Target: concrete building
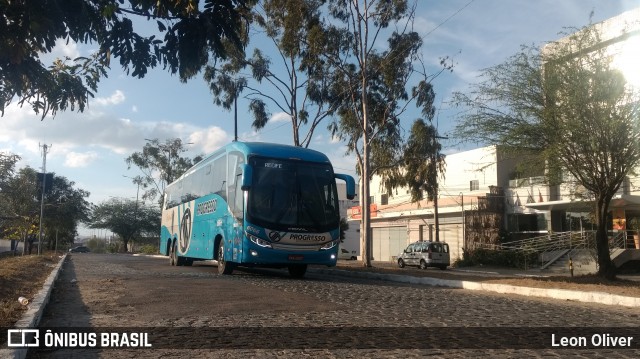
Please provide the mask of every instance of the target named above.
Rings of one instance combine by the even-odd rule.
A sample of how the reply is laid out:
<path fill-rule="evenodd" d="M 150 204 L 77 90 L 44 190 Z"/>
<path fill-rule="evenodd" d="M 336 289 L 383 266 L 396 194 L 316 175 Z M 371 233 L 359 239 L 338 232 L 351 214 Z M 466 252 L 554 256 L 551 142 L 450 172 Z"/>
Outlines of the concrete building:
<path fill-rule="evenodd" d="M 588 193 L 569 177 L 563 178 L 564 184 L 551 186 L 546 182 L 543 171 L 534 177 L 517 178 L 515 161 L 506 159 L 497 146 L 489 146 L 446 156 L 446 176 L 439 184 L 438 208 L 439 228 L 439 239 L 450 244 L 452 262 L 463 257 L 463 249 L 498 244 L 501 238 L 508 235 L 511 240 L 544 235 L 551 233 L 594 229 L 590 213 L 593 207 L 592 202 L 584 195 Z M 411 242 L 435 239 L 435 208 L 432 202 L 411 203 L 407 189 L 398 189 L 388 194 L 381 185 L 379 178 L 374 178 L 371 183 L 372 261 L 395 261 L 396 256 Z M 613 66 L 618 66 L 625 76 L 629 86 L 640 86 L 640 13 L 640 8 L 595 25 L 601 35 L 602 46 L 613 59 Z M 640 177 L 629 176 L 625 181 L 619 192 L 611 202 L 610 228 L 612 232 L 627 230 L 626 222 L 629 218 L 640 217 Z M 630 233 L 629 241 L 622 244 L 632 249 L 636 246 Z M 358 208 L 350 212 L 350 219 L 358 220 Z M 543 48 L 543 53 L 554 51 L 551 43 Z"/>
<path fill-rule="evenodd" d="M 447 170 L 445 178 L 441 180 L 438 204 L 439 224 L 439 239 L 450 244 L 452 262 L 463 257 L 463 248 L 485 247 L 500 243 L 500 236 L 507 235 L 513 240 L 545 235 L 550 233 L 594 229 L 590 214 L 594 203 L 579 196 L 583 191 L 570 180 L 558 186 L 550 186 L 543 176 L 512 179 L 516 163 L 512 160 L 506 160 L 497 146 L 489 146 L 446 156 Z M 371 188 L 372 200 L 372 245 L 373 261 L 395 261 L 395 257 L 410 243 L 422 240 L 435 240 L 435 209 L 432 202 L 424 200 L 419 203 L 411 203 L 407 189 L 398 189 L 389 194 L 381 187 L 379 177 L 374 177 Z M 627 177 L 625 184 L 611 202 L 611 231 L 625 231 L 624 219 L 640 215 L 640 176 Z M 359 222 L 351 209 L 349 218 L 355 227 Z M 629 248 L 635 246 L 630 236 Z"/>
<path fill-rule="evenodd" d="M 498 198 L 490 192 L 508 185 L 508 175 L 513 166 L 509 161 L 501 161 L 496 146 L 490 146 L 446 156 L 447 170 L 446 177 L 439 182 L 440 189 L 438 205 L 439 231 L 439 239 L 450 244 L 452 262 L 462 257 L 462 249 L 465 245 L 466 238 L 473 238 L 474 233 L 464 233 L 468 228 L 462 224 L 474 218 L 476 209 L 486 206 L 487 197 Z M 435 240 L 435 210 L 432 202 L 424 200 L 419 203 L 411 203 L 409 191 L 405 189 L 399 189 L 387 194 L 381 186 L 380 177 L 374 177 L 371 184 L 371 190 L 373 207 L 372 216 L 373 260 L 384 261 L 391 261 L 410 243 L 421 240 Z M 504 201 L 504 196 L 498 200 Z"/>

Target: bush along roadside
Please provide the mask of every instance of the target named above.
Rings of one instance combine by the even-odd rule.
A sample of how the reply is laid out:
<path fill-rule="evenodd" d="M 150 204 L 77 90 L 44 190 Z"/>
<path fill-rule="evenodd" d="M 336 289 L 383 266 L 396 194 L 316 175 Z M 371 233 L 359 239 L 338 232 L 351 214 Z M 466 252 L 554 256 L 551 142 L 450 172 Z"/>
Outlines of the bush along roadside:
<path fill-rule="evenodd" d="M 524 269 L 528 269 L 538 264 L 538 257 L 536 253 L 527 253 L 520 251 L 496 250 L 479 248 L 471 250 L 464 250 L 463 255 L 463 259 L 456 262 L 457 267 L 477 266 L 481 265 L 486 266 L 491 266 Z"/>

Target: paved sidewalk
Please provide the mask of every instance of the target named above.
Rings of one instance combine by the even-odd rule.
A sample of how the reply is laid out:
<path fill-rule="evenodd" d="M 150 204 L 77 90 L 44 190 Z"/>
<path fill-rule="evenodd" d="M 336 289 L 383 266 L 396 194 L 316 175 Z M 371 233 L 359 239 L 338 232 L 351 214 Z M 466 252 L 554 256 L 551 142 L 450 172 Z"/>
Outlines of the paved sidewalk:
<path fill-rule="evenodd" d="M 528 287 L 506 284 L 490 283 L 486 280 L 505 278 L 547 277 L 560 275 L 556 273 L 547 273 L 535 270 L 528 271 L 505 268 L 490 268 L 476 267 L 450 268 L 444 271 L 432 269 L 422 270 L 408 268 L 400 269 L 392 263 L 386 262 L 373 262 L 370 269 L 362 268 L 361 261 L 340 261 L 337 267 L 330 268 L 317 266 L 310 268 L 310 272 L 359 278 L 366 278 L 405 283 L 495 292 L 500 293 L 547 298 L 630 307 L 640 307 L 640 298 L 620 295 L 596 291 L 573 290 L 553 288 L 551 283 L 549 288 Z M 640 281 L 640 275 L 626 275 L 619 278 Z M 387 269 L 382 271 L 376 269 Z"/>

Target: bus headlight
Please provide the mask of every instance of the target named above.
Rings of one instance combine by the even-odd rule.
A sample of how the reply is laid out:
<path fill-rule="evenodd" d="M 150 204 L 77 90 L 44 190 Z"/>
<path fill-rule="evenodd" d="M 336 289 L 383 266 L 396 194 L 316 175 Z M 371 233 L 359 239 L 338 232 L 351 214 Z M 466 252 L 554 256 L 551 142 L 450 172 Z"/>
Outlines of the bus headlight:
<path fill-rule="evenodd" d="M 246 233 L 246 234 L 250 241 L 254 243 L 259 246 L 267 248 L 272 248 L 271 243 L 267 241 L 257 237 L 248 233 Z"/>
<path fill-rule="evenodd" d="M 338 244 L 338 241 L 332 241 L 328 243 L 327 243 L 320 248 L 322 250 L 326 250 L 330 249 L 334 247 Z"/>

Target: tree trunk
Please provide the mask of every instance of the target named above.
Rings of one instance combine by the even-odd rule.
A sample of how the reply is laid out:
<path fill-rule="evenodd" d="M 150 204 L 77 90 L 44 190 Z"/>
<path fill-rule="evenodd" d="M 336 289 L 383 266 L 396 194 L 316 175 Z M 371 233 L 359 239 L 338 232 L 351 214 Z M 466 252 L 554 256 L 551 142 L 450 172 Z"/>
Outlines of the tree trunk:
<path fill-rule="evenodd" d="M 368 142 L 367 144 L 368 138 L 367 131 L 364 131 L 364 137 L 362 183 L 363 190 L 362 191 L 362 210 L 363 232 L 361 235 L 364 237 L 364 242 L 365 246 L 363 249 L 363 265 L 366 267 L 371 267 L 371 259 L 372 255 L 371 250 L 372 243 L 371 234 L 371 225 L 370 220 L 371 216 L 370 209 L 370 200 L 369 161 L 369 154 L 370 152 Z M 367 123 L 365 114 L 365 127 Z"/>
<path fill-rule="evenodd" d="M 616 268 L 610 257 L 607 230 L 607 219 L 608 205 L 611 198 L 596 198 L 596 221 L 598 225 L 596 233 L 596 246 L 598 266 L 598 276 L 611 280 L 615 279 L 616 275 Z"/>

